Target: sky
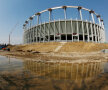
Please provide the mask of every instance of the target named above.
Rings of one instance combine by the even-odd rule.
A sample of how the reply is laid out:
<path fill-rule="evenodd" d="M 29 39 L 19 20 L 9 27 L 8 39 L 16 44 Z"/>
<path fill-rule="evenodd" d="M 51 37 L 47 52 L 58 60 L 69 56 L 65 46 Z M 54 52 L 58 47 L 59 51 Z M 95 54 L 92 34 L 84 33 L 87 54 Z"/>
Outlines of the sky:
<path fill-rule="evenodd" d="M 73 6 L 82 6 L 89 9 L 93 9 L 96 13 L 100 14 L 104 21 L 106 34 L 106 40 L 108 43 L 108 9 L 107 11 L 108 7 L 108 0 L 0 0 L 0 43 L 8 43 L 9 34 L 12 30 L 11 39 L 11 44 L 22 44 L 23 42 L 23 25 L 25 21 L 26 20 L 31 16 L 34 14 L 43 10 L 46 9 L 58 6 L 62 6 L 66 5 Z"/>

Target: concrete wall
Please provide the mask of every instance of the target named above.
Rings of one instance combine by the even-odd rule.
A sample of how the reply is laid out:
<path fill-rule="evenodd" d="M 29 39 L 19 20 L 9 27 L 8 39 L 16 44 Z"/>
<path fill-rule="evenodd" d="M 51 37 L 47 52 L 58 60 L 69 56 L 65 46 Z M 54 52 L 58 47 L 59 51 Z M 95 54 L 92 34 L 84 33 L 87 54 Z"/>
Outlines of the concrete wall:
<path fill-rule="evenodd" d="M 24 43 L 42 42 L 58 41 L 71 41 L 69 42 L 78 41 L 94 42 L 98 42 L 102 43 L 105 42 L 105 32 L 104 28 L 100 26 L 100 25 L 85 21 L 77 20 L 68 20 L 64 21 L 66 20 L 60 21 L 60 20 L 58 21 L 52 21 L 54 22 L 40 24 L 36 26 L 34 26 L 30 28 L 26 28 L 24 31 Z"/>

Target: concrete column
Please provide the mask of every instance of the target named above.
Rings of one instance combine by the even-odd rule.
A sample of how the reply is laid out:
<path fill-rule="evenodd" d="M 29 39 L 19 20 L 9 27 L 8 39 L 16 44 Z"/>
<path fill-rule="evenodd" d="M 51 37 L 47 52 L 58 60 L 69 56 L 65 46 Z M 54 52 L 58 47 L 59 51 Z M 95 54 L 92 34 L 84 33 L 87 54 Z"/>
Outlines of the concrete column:
<path fill-rule="evenodd" d="M 41 24 L 40 22 L 40 28 L 39 35 L 40 39 L 39 37 L 39 42 L 41 42 L 41 35 L 42 37 L 41 33 L 42 35 Z"/>
<path fill-rule="evenodd" d="M 93 13 L 95 12 L 91 10 L 90 12 L 92 19 L 92 20 L 94 24 L 94 28 L 95 38 L 95 42 L 97 42 L 97 38 L 96 31 L 95 22 Z M 94 35 L 93 34 L 93 36 L 94 36 Z"/>
<path fill-rule="evenodd" d="M 92 12 L 91 15 L 93 23 L 95 23 L 94 16 Z"/>
<path fill-rule="evenodd" d="M 99 26 L 99 41 L 101 44 L 101 26 Z"/>
<path fill-rule="evenodd" d="M 97 38 L 97 43 L 99 43 L 99 34 L 98 23 L 96 26 Z"/>
<path fill-rule="evenodd" d="M 26 37 L 24 36 L 26 36 L 26 32 L 24 30 L 23 37 L 23 44 L 27 43 L 25 41 Z"/>
<path fill-rule="evenodd" d="M 38 30 L 37 32 L 38 29 L 36 25 L 36 42 L 38 42 L 38 37 L 37 39 L 38 35 Z"/>
<path fill-rule="evenodd" d="M 33 42 L 35 42 L 35 34 L 34 31 L 35 33 L 35 28 L 33 26 Z"/>
<path fill-rule="evenodd" d="M 50 23 L 49 21 L 48 32 L 48 42 L 50 42 Z"/>
<path fill-rule="evenodd" d="M 27 32 L 27 44 L 28 42 L 28 30 Z"/>
<path fill-rule="evenodd" d="M 51 15 L 52 9 L 50 8 L 48 9 L 49 13 L 49 23 L 51 20 Z"/>
<path fill-rule="evenodd" d="M 79 31 L 78 20 L 76 18 L 76 21 L 77 31 L 78 43 L 79 41 Z"/>
<path fill-rule="evenodd" d="M 61 40 L 61 27 L 60 18 L 59 20 L 59 30 L 60 42 Z"/>
<path fill-rule="evenodd" d="M 30 43 L 32 43 L 32 27 L 30 30 Z"/>
<path fill-rule="evenodd" d="M 37 32 L 37 36 L 36 39 L 38 43 L 38 32 L 40 31 L 38 31 L 39 19 L 39 14 L 37 14 L 37 30 L 36 30 Z"/>
<path fill-rule="evenodd" d="M 33 41 L 31 42 L 34 42 L 35 35 L 34 32 L 33 21 L 33 17 L 28 18 L 31 20 L 31 24 L 32 32 L 32 36 L 31 36 Z"/>
<path fill-rule="evenodd" d="M 100 29 L 100 36 L 101 44 L 103 42 L 103 38 L 101 37 L 103 37 L 102 28 L 101 26 Z"/>
<path fill-rule="evenodd" d="M 37 15 L 37 25 L 39 25 L 39 16 L 41 15 Z"/>
<path fill-rule="evenodd" d="M 28 27 L 28 21 L 25 21 L 26 28 L 27 34 L 27 42 L 25 43 L 28 43 L 28 30 L 27 25 Z"/>
<path fill-rule="evenodd" d="M 96 44 L 97 43 L 97 39 L 96 30 L 96 26 L 94 22 L 94 27 L 95 39 Z"/>
<path fill-rule="evenodd" d="M 28 43 L 30 43 L 30 31 L 28 29 Z"/>
<path fill-rule="evenodd" d="M 32 44 L 33 34 L 33 28 L 31 28 L 31 42 Z"/>
<path fill-rule="evenodd" d="M 105 33 L 104 24 L 103 20 L 101 20 L 101 24 L 102 30 L 101 28 L 102 36 L 102 41 L 105 42 Z"/>
<path fill-rule="evenodd" d="M 96 25 L 96 30 L 97 42 L 97 44 L 99 40 L 98 35 L 99 35 L 98 32 L 98 25 Z"/>
<path fill-rule="evenodd" d="M 106 42 L 106 40 L 105 29 L 103 29 L 104 37 L 104 42 Z"/>
<path fill-rule="evenodd" d="M 73 30 L 72 19 L 71 20 L 71 24 L 72 36 L 72 43 L 73 41 Z"/>
<path fill-rule="evenodd" d="M 27 32 L 27 44 L 28 42 L 28 30 Z"/>
<path fill-rule="evenodd" d="M 65 19 L 65 30 L 66 40 L 67 42 L 67 24 L 66 26 L 67 22 Z"/>
<path fill-rule="evenodd" d="M 32 43 L 32 38 L 33 40 L 32 35 L 32 23 L 33 17 L 30 17 L 29 19 L 30 25 L 30 29 L 29 27 L 30 31 L 30 43 Z"/>
<path fill-rule="evenodd" d="M 50 8 L 48 9 L 49 13 L 49 25 L 48 36 L 48 41 L 50 41 L 50 28 L 51 16 L 52 9 Z"/>
<path fill-rule="evenodd" d="M 51 20 L 51 11 L 49 11 L 49 23 Z"/>
<path fill-rule="evenodd" d="M 83 43 L 85 41 L 85 37 L 84 30 L 84 25 L 82 20 L 82 26 L 83 38 Z"/>
<path fill-rule="evenodd" d="M 68 7 L 64 6 L 62 7 L 64 10 L 64 14 L 65 24 L 65 28 L 66 40 L 67 42 L 67 31 L 66 28 L 67 30 L 66 19 L 67 19 L 66 12 L 66 8 Z"/>
<path fill-rule="evenodd" d="M 79 5 L 78 9 L 80 17 L 80 20 L 82 20 L 82 12 L 81 11 L 82 7 L 80 6 Z"/>
<path fill-rule="evenodd" d="M 45 32 L 46 28 L 45 30 L 46 27 L 44 22 L 44 35 L 43 42 L 45 42 L 45 36 L 46 36 Z"/>
<path fill-rule="evenodd" d="M 28 26 L 29 26 L 27 22 L 27 29 L 28 31 Z"/>
<path fill-rule="evenodd" d="M 27 32 L 27 40 L 26 38 L 28 44 L 28 30 Z"/>
<path fill-rule="evenodd" d="M 101 21 L 101 25 L 104 30 L 104 24 L 102 19 Z"/>
<path fill-rule="evenodd" d="M 88 43 L 90 41 L 89 32 L 88 25 L 88 21 L 86 19 L 86 25 L 87 31 L 88 39 Z"/>
<path fill-rule="evenodd" d="M 54 43 L 55 41 L 55 34 L 56 36 L 55 27 L 55 19 L 54 22 Z"/>
<path fill-rule="evenodd" d="M 106 42 L 106 38 L 105 29 L 103 30 L 104 32 L 104 42 Z"/>
<path fill-rule="evenodd" d="M 99 44 L 99 26 L 97 24 L 97 32 L 98 42 Z"/>
<path fill-rule="evenodd" d="M 25 44 L 25 32 L 23 32 L 23 44 Z"/>
<path fill-rule="evenodd" d="M 26 42 L 27 44 L 28 42 L 28 31 L 26 31 L 26 39 L 27 37 Z"/>
<path fill-rule="evenodd" d="M 80 16 L 81 21 L 82 19 L 82 14 L 81 10 L 79 10 Z"/>
<path fill-rule="evenodd" d="M 93 41 L 93 32 L 92 23 L 90 22 L 91 33 L 92 39 L 92 43 Z"/>
<path fill-rule="evenodd" d="M 30 30 L 28 28 L 28 43 L 30 43 Z"/>
<path fill-rule="evenodd" d="M 30 30 L 32 26 L 32 20 L 30 20 Z"/>
<path fill-rule="evenodd" d="M 31 37 L 30 33 L 31 34 L 30 29 L 29 28 L 29 45 L 31 42 L 30 41 Z"/>
<path fill-rule="evenodd" d="M 101 28 L 102 34 L 101 32 L 102 36 L 102 43 L 104 43 L 104 30 L 105 29 Z"/>
<path fill-rule="evenodd" d="M 98 23 L 101 27 L 101 22 L 100 19 L 101 21 L 100 15 L 97 15 L 98 21 Z"/>
<path fill-rule="evenodd" d="M 67 17 L 66 12 L 66 7 L 62 8 L 64 9 L 64 18 L 66 21 Z"/>
<path fill-rule="evenodd" d="M 26 33 L 26 44 L 28 40 L 27 30 Z"/>
<path fill-rule="evenodd" d="M 23 44 L 25 44 L 25 41 L 26 37 L 25 39 L 26 33 L 26 28 L 25 30 L 26 25 L 24 23 L 23 28 L 24 32 L 23 33 Z"/>

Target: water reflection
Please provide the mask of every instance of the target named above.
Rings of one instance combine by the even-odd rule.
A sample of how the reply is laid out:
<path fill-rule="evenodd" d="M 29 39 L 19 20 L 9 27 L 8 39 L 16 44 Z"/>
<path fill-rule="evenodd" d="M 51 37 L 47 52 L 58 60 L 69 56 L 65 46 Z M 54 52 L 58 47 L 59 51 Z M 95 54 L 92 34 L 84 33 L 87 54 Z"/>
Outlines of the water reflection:
<path fill-rule="evenodd" d="M 96 83 L 98 88 L 98 86 L 99 86 L 99 90 L 105 81 L 104 80 L 108 81 L 107 80 L 108 76 L 106 74 L 105 78 L 102 79 L 102 75 L 99 75 L 100 73 L 108 72 L 108 63 L 104 62 L 93 62 L 83 63 L 79 63 L 64 61 L 44 61 L 23 60 L 7 57 L 1 57 L 0 55 L 0 90 L 27 90 L 25 89 L 30 90 L 50 90 L 48 89 L 54 90 L 60 88 L 58 89 L 64 90 L 80 90 L 78 89 L 75 88 L 78 88 L 78 85 L 81 85 L 81 90 L 86 87 L 88 87 L 90 88 L 86 90 L 91 90 L 91 85 L 93 86 L 94 84 L 94 88 L 93 90 L 96 88 Z M 100 76 L 95 80 L 92 78 L 96 76 L 98 75 Z M 91 83 L 86 82 L 86 80 L 90 81 L 92 82 Z M 70 87 L 73 88 L 75 89 L 71 89 L 70 89 Z M 97 81 L 101 79 L 101 81 Z M 101 83 L 99 84 L 99 82 L 103 82 Z M 93 83 L 92 80 L 94 80 Z M 8 72 L 3 72 L 6 71 Z M 107 81 L 106 83 L 107 86 Z"/>
<path fill-rule="evenodd" d="M 89 78 L 94 77 L 101 73 L 105 72 L 104 71 L 105 62 L 101 62 L 85 63 L 70 63 L 52 62 L 54 63 L 50 62 L 44 62 L 38 61 L 26 60 L 28 61 L 24 61 L 24 66 L 25 70 L 29 70 L 35 74 L 37 75 L 35 76 L 40 76 L 42 77 L 54 79 L 59 80 L 71 80 L 78 81 L 78 82 L 83 80 L 86 79 L 91 79 Z"/>
<path fill-rule="evenodd" d="M 8 57 L 4 57 L 0 56 L 0 72 L 5 71 L 6 71 L 10 72 L 20 70 L 25 71 L 29 71 L 34 74 L 38 77 L 42 77 L 47 78 L 58 80 L 70 80 L 79 81 L 77 82 L 84 80 L 91 79 L 91 78 L 96 76 L 101 73 L 108 72 L 108 63 L 104 62 L 97 62 L 81 63 L 74 63 L 65 61 L 63 62 L 57 62 L 45 61 L 41 61 L 25 60 L 21 60 L 13 58 Z"/>
<path fill-rule="evenodd" d="M 108 63 L 105 63 L 104 70 L 104 72 L 108 73 Z"/>
<path fill-rule="evenodd" d="M 5 71 L 10 72 L 18 70 L 23 70 L 23 61 L 18 59 L 12 58 L 11 59 L 8 55 L 8 57 L 0 56 L 0 72 Z"/>

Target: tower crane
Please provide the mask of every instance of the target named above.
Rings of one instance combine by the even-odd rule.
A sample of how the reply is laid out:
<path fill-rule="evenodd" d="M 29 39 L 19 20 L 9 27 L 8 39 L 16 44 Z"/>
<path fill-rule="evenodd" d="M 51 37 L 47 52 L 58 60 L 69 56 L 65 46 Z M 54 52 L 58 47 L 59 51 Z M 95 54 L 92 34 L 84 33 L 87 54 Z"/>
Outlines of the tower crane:
<path fill-rule="evenodd" d="M 13 31 L 15 30 L 19 23 L 16 23 L 12 29 L 11 30 L 9 34 L 9 40 L 8 44 L 10 45 L 11 39 L 12 38 L 10 38 Z"/>

